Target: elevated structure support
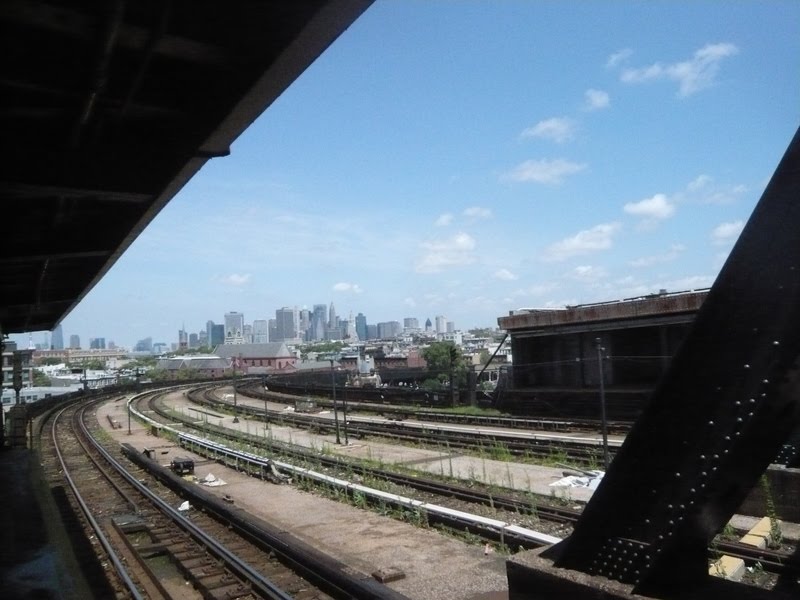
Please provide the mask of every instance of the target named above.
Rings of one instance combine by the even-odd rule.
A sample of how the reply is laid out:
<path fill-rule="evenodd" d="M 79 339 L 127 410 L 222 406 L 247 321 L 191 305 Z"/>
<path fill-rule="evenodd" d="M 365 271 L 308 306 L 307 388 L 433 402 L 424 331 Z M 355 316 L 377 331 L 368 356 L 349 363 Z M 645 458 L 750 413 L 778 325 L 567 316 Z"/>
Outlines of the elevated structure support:
<path fill-rule="evenodd" d="M 611 580 L 630 586 L 631 591 L 653 597 L 690 597 L 708 584 L 707 549 L 709 542 L 726 524 L 778 452 L 800 418 L 800 135 L 798 131 L 698 314 L 690 332 L 626 440 L 569 538 L 541 555 L 558 567 L 594 576 L 598 588 Z"/>

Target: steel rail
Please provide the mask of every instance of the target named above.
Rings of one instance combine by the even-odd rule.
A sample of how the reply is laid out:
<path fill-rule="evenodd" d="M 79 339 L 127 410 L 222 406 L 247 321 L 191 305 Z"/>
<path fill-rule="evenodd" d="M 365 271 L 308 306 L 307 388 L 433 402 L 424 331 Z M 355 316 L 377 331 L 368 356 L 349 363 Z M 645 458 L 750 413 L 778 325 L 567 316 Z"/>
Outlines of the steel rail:
<path fill-rule="evenodd" d="M 52 430 L 52 439 L 56 453 L 62 468 L 62 473 L 68 484 L 85 517 L 91 526 L 118 575 L 125 586 L 135 600 L 144 600 L 144 596 L 140 592 L 124 565 L 121 559 L 103 531 L 99 523 L 92 514 L 70 473 L 60 449 L 57 437 L 57 430 L 58 422 L 63 413 L 70 407 L 65 407 L 57 412 L 54 418 Z"/>

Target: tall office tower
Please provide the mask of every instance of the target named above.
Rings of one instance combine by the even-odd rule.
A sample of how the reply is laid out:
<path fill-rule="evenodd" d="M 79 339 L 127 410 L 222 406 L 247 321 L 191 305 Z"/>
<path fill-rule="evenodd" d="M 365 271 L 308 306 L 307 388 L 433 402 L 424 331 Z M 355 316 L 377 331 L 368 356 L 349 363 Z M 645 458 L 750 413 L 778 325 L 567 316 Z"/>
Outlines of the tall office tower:
<path fill-rule="evenodd" d="M 419 329 L 419 323 L 417 318 L 404 318 L 403 326 L 405 331 L 414 331 Z"/>
<path fill-rule="evenodd" d="M 427 332 L 431 332 L 432 330 L 432 323 L 430 319 L 428 317 L 426 320 L 425 327 L 425 331 Z"/>
<path fill-rule="evenodd" d="M 446 325 L 446 329 L 447 333 L 454 333 L 455 331 L 455 323 L 452 321 L 447 321 Z"/>
<path fill-rule="evenodd" d="M 357 333 L 355 320 L 351 311 L 349 317 L 346 324 L 343 337 L 351 342 L 358 341 L 359 337 Z"/>
<path fill-rule="evenodd" d="M 106 342 L 104 337 L 99 338 L 90 338 L 90 349 L 106 349 Z"/>
<path fill-rule="evenodd" d="M 378 329 L 377 324 L 369 324 L 366 326 L 367 330 L 367 334 L 365 339 L 369 340 L 372 339 L 378 339 Z"/>
<path fill-rule="evenodd" d="M 439 315 L 435 317 L 435 324 L 436 322 L 435 329 L 437 334 L 441 334 L 446 332 L 446 319 L 443 315 Z"/>
<path fill-rule="evenodd" d="M 359 340 L 364 341 L 368 339 L 367 334 L 367 319 L 365 315 L 359 312 L 355 319 L 355 323 L 356 333 Z"/>
<path fill-rule="evenodd" d="M 333 302 L 331 302 L 329 309 L 328 328 L 338 328 L 338 317 L 337 317 Z"/>
<path fill-rule="evenodd" d="M 63 334 L 62 326 L 59 324 L 56 328 L 52 330 L 51 347 L 55 350 L 60 350 L 64 349 Z"/>
<path fill-rule="evenodd" d="M 253 333 L 251 324 L 245 324 L 243 328 L 243 333 L 244 343 L 253 343 Z"/>
<path fill-rule="evenodd" d="M 294 309 L 288 307 L 284 307 L 276 310 L 276 337 L 275 341 L 281 341 L 292 340 L 297 337 L 297 333 L 295 330 L 294 317 L 295 313 Z"/>
<path fill-rule="evenodd" d="M 207 345 L 213 348 L 212 338 L 213 338 L 212 331 L 213 333 L 213 328 L 215 324 L 212 320 L 207 320 L 206 325 Z"/>
<path fill-rule="evenodd" d="M 209 346 L 212 350 L 218 346 L 224 344 L 225 338 L 224 324 L 213 324 L 211 331 L 211 337 L 209 341 Z"/>
<path fill-rule="evenodd" d="M 199 348 L 200 344 L 199 341 L 199 337 L 197 333 L 190 333 L 188 337 L 188 347 L 193 349 L 198 348 Z"/>
<path fill-rule="evenodd" d="M 240 344 L 244 343 L 244 318 L 242 313 L 233 311 L 225 314 L 224 318 L 225 326 L 225 337 L 224 344 Z"/>
<path fill-rule="evenodd" d="M 141 340 L 137 341 L 136 346 L 135 344 L 134 350 L 138 352 L 152 352 L 153 348 L 153 342 L 152 337 L 148 337 Z"/>
<path fill-rule="evenodd" d="M 208 335 L 206 330 L 200 330 L 198 333 L 198 347 L 208 347 L 209 343 Z M 191 344 L 191 337 L 190 342 Z"/>
<path fill-rule="evenodd" d="M 264 319 L 253 320 L 252 328 L 253 342 L 254 343 L 258 344 L 269 343 L 269 328 L 268 321 Z"/>
<path fill-rule="evenodd" d="M 70 337 L 70 349 L 80 349 L 81 345 L 80 344 L 80 339 L 79 335 L 73 334 Z"/>
<path fill-rule="evenodd" d="M 401 324 L 397 321 L 386 322 L 378 323 L 377 328 L 377 335 L 378 339 L 392 339 L 398 337 L 402 332 Z"/>
<path fill-rule="evenodd" d="M 327 327 L 326 317 L 327 307 L 321 304 L 315 304 L 313 310 L 311 333 L 311 340 L 323 340 L 325 337 L 325 331 Z"/>
<path fill-rule="evenodd" d="M 311 316 L 311 312 L 307 309 L 303 309 L 299 310 L 299 319 L 297 331 L 297 337 L 303 339 L 305 338 L 306 333 L 310 327 L 312 321 Z"/>
<path fill-rule="evenodd" d="M 278 341 L 277 332 L 277 319 L 269 319 L 268 323 L 269 335 L 269 341 Z"/>
<path fill-rule="evenodd" d="M 188 349 L 188 335 L 185 330 L 185 326 L 182 326 L 178 333 L 178 349 Z"/>

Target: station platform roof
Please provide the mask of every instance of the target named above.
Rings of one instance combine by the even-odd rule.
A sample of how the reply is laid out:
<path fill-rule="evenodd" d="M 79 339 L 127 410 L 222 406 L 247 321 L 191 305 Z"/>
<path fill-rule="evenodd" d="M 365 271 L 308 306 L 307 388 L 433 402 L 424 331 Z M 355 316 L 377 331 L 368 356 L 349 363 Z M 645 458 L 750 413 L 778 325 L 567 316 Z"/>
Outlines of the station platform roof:
<path fill-rule="evenodd" d="M 0 5 L 0 167 L 0 195 L 3 229 L 0 256 L 0 330 L 3 334 L 52 329 L 88 293 L 157 214 L 208 159 L 227 156 L 232 142 L 368 7 L 372 0 L 305 0 L 216 2 L 199 0 L 110 0 L 87 2 L 68 0 L 5 0 Z"/>

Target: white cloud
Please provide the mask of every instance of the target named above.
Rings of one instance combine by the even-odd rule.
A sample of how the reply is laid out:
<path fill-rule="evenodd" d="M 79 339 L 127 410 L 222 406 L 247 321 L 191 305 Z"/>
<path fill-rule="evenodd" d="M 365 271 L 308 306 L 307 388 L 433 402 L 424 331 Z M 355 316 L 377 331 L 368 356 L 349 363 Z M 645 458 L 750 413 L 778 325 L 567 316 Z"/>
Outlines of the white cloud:
<path fill-rule="evenodd" d="M 702 174 L 687 184 L 686 193 L 687 199 L 706 204 L 728 204 L 736 201 L 749 190 L 746 186 L 739 184 L 725 184 L 717 183 L 710 175 Z"/>
<path fill-rule="evenodd" d="M 705 189 L 713 180 L 713 178 L 706 174 L 702 174 L 698 176 L 688 184 L 687 189 L 691 192 L 696 192 Z"/>
<path fill-rule="evenodd" d="M 416 262 L 415 271 L 419 273 L 439 273 L 447 268 L 467 265 L 474 262 L 475 258 L 472 252 L 476 245 L 475 240 L 466 233 L 461 232 L 448 239 L 439 241 L 424 242 L 420 246 L 427 252 Z"/>
<path fill-rule="evenodd" d="M 352 293 L 359 294 L 363 292 L 362 288 L 357 284 L 346 282 L 338 282 L 332 287 L 333 291 L 342 292 L 348 292 Z"/>
<path fill-rule="evenodd" d="M 723 245 L 731 242 L 737 239 L 743 228 L 744 224 L 742 220 L 738 220 L 733 222 L 726 222 L 715 227 L 711 234 L 712 241 L 716 245 Z"/>
<path fill-rule="evenodd" d="M 647 267 L 659 264 L 670 262 L 678 258 L 687 248 L 681 244 L 673 244 L 668 251 L 662 254 L 646 256 L 630 261 L 629 265 L 633 267 Z"/>
<path fill-rule="evenodd" d="M 590 283 L 595 282 L 607 276 L 607 272 L 604 268 L 587 265 L 576 266 L 571 272 L 566 275 L 570 278 L 578 281 Z"/>
<path fill-rule="evenodd" d="M 632 54 L 632 50 L 627 48 L 611 54 L 608 58 L 606 62 L 606 68 L 613 68 L 617 66 L 621 63 L 627 60 Z"/>
<path fill-rule="evenodd" d="M 586 168 L 585 164 L 576 163 L 561 159 L 548 160 L 547 158 L 540 160 L 529 160 L 522 163 L 503 176 L 503 180 L 519 182 L 526 182 L 530 181 L 538 183 L 554 185 L 562 183 L 565 177 L 580 172 Z"/>
<path fill-rule="evenodd" d="M 640 201 L 625 204 L 623 208 L 624 212 L 642 218 L 640 225 L 646 228 L 653 226 L 659 221 L 666 219 L 674 215 L 675 211 L 675 205 L 670 202 L 666 195 L 662 194 L 657 194 L 649 198 L 646 198 Z"/>
<path fill-rule="evenodd" d="M 470 207 L 464 210 L 463 213 L 464 216 L 475 219 L 488 218 L 492 217 L 492 212 L 489 208 L 480 207 L 474 206 L 476 207 Z"/>
<path fill-rule="evenodd" d="M 494 273 L 493 277 L 497 279 L 506 281 L 510 281 L 518 279 L 518 276 L 513 273 L 507 269 L 501 268 Z"/>
<path fill-rule="evenodd" d="M 576 129 L 577 125 L 575 121 L 566 117 L 554 117 L 538 122 L 535 126 L 525 129 L 521 134 L 522 138 L 535 137 L 551 140 L 561 144 L 574 139 Z"/>
<path fill-rule="evenodd" d="M 728 43 L 709 44 L 696 51 L 692 57 L 685 61 L 669 64 L 655 63 L 646 67 L 636 68 L 629 68 L 622 71 L 620 78 L 624 83 L 643 83 L 656 80 L 667 79 L 679 84 L 678 96 L 684 98 L 713 85 L 722 60 L 737 53 L 738 49 L 735 45 Z"/>
<path fill-rule="evenodd" d="M 226 276 L 221 277 L 220 280 L 222 283 L 234 286 L 240 286 L 244 285 L 248 283 L 251 277 L 250 273 L 244 274 L 239 274 L 233 273 Z"/>
<path fill-rule="evenodd" d="M 553 244 L 545 250 L 543 258 L 548 261 L 561 261 L 573 256 L 589 254 L 598 251 L 609 249 L 613 244 L 613 237 L 621 228 L 620 223 L 607 223 L 598 225 L 590 229 L 581 231 L 574 235 Z"/>
<path fill-rule="evenodd" d="M 436 219 L 435 224 L 437 226 L 446 226 L 451 223 L 453 219 L 453 215 L 450 213 L 443 213 Z"/>
<path fill-rule="evenodd" d="M 590 111 L 607 108 L 610 104 L 610 98 L 608 93 L 601 90 L 589 89 L 584 92 L 585 102 L 584 109 Z"/>

